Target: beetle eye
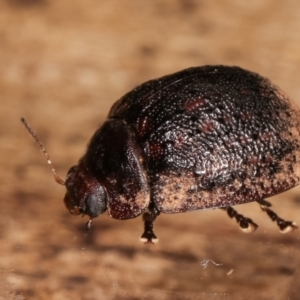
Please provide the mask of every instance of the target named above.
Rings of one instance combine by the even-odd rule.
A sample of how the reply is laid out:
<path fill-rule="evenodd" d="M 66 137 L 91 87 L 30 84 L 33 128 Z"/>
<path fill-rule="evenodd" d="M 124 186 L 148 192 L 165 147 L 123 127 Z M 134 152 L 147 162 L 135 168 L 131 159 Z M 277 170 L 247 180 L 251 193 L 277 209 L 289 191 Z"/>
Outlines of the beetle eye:
<path fill-rule="evenodd" d="M 84 213 L 88 215 L 93 218 L 98 216 L 103 213 L 106 209 L 106 204 L 105 197 L 101 197 L 105 195 L 101 194 L 102 193 L 96 194 L 93 193 L 89 195 L 86 200 L 86 205 Z"/>

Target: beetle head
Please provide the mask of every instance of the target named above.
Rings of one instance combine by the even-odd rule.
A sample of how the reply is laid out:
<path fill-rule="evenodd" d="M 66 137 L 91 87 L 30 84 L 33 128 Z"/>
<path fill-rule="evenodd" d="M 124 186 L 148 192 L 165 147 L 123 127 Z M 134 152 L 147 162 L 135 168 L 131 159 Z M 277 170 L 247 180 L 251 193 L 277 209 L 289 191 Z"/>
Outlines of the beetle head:
<path fill-rule="evenodd" d="M 20 118 L 23 124 L 39 146 L 41 150 L 44 154 L 47 160 L 48 165 L 50 166 L 56 182 L 62 185 L 66 185 L 67 191 L 64 200 L 66 206 L 70 213 L 75 215 L 82 214 L 87 214 L 90 218 L 87 224 L 87 229 L 91 228 L 92 219 L 105 212 L 107 208 L 107 196 L 105 188 L 100 182 L 100 181 L 93 177 L 89 172 L 81 160 L 77 166 L 74 166 L 69 170 L 66 181 L 65 181 L 58 176 L 53 166 L 49 156 L 43 144 L 35 133 L 28 124 L 24 118 Z"/>
<path fill-rule="evenodd" d="M 88 215 L 90 218 L 94 218 L 105 212 L 107 208 L 107 196 L 106 191 L 103 185 L 99 181 L 99 180 L 93 177 L 82 162 L 79 162 L 78 166 L 74 166 L 69 170 L 65 184 L 67 189 L 66 196 L 65 194 L 64 202 L 66 206 L 70 213 L 75 215 L 82 214 Z"/>

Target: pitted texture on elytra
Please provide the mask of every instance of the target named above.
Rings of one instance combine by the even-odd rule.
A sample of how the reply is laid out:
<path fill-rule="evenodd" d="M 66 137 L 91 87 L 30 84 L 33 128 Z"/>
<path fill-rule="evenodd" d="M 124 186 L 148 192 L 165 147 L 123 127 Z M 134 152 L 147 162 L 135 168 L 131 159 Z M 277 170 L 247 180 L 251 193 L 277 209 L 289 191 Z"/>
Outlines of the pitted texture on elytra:
<path fill-rule="evenodd" d="M 150 178 L 150 186 L 152 198 L 162 212 L 179 212 L 203 208 L 219 207 L 247 202 L 271 196 L 293 187 L 299 183 L 300 148 L 299 144 L 300 114 L 298 109 L 274 86 L 266 79 L 256 74 L 236 67 L 208 66 L 188 69 L 162 78 L 150 81 L 138 87 L 118 101 L 111 110 L 109 117 L 122 119 L 131 126 L 144 151 Z"/>

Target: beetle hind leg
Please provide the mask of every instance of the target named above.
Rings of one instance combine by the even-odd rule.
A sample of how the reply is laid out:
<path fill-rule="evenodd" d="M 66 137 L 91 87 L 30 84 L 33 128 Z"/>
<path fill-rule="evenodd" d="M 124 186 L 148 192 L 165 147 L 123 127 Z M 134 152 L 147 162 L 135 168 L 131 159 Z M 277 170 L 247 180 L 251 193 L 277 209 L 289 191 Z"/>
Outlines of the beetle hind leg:
<path fill-rule="evenodd" d="M 298 228 L 295 222 L 291 221 L 287 221 L 283 219 L 280 218 L 274 211 L 270 209 L 271 205 L 272 204 L 267 201 L 262 199 L 263 200 L 257 200 L 262 210 L 267 213 L 267 214 L 272 221 L 276 221 L 281 233 L 287 233 L 292 231 Z"/>
<path fill-rule="evenodd" d="M 259 226 L 255 223 L 249 218 L 245 217 L 237 212 L 235 209 L 229 206 L 221 209 L 226 210 L 227 213 L 230 218 L 235 218 L 240 227 L 241 230 L 246 233 L 254 232 L 258 227 Z"/>

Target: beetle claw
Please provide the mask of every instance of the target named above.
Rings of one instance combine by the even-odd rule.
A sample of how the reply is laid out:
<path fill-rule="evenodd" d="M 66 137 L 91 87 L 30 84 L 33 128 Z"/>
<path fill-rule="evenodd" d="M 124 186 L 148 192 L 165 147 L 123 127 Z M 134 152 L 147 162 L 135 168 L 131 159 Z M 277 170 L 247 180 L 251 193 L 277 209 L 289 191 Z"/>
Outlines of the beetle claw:
<path fill-rule="evenodd" d="M 287 233 L 294 231 L 296 229 L 298 229 L 298 227 L 295 222 L 288 221 L 284 221 L 283 223 L 278 225 L 280 229 L 280 232 L 284 234 Z"/>
<path fill-rule="evenodd" d="M 258 225 L 252 221 L 252 220 L 248 218 L 245 218 L 239 222 L 240 227 L 241 231 L 243 231 L 245 233 L 250 233 L 255 231 L 258 227 Z"/>
<path fill-rule="evenodd" d="M 144 243 L 145 244 L 154 244 L 158 243 L 158 239 L 154 233 L 153 231 L 146 231 L 141 235 L 140 240 L 140 241 Z"/>

